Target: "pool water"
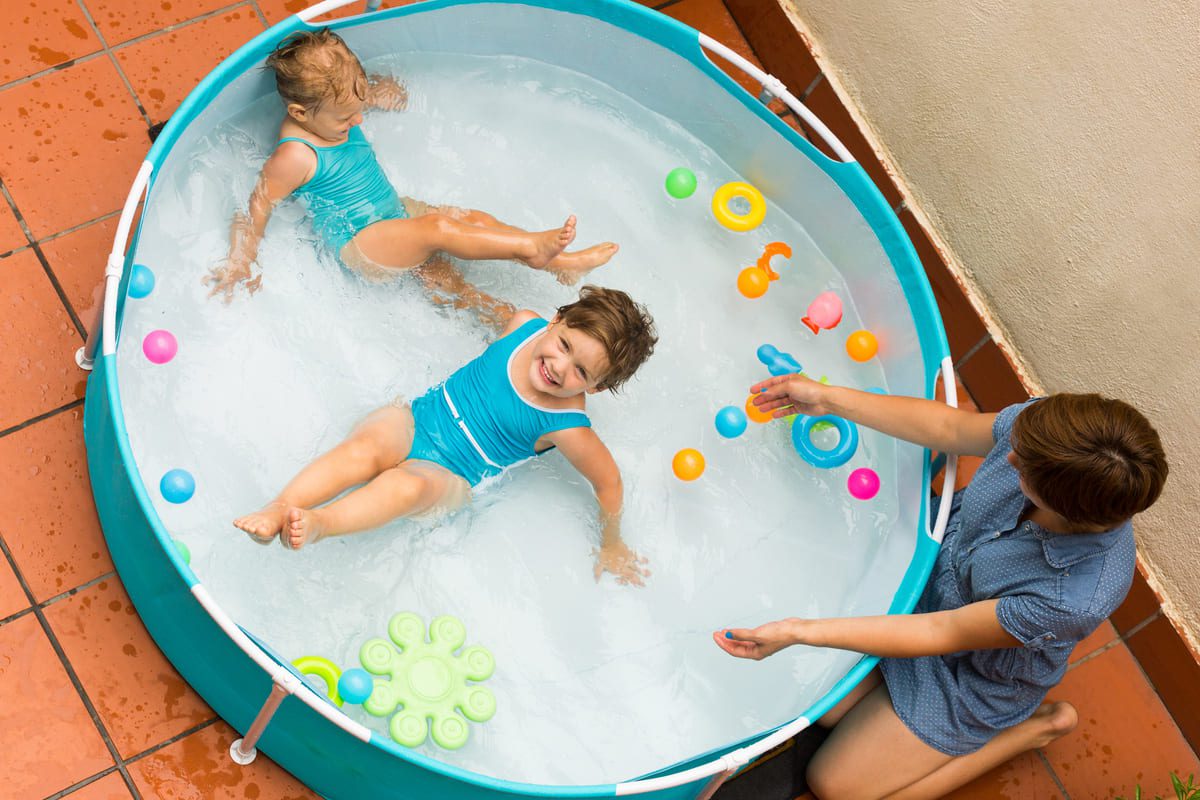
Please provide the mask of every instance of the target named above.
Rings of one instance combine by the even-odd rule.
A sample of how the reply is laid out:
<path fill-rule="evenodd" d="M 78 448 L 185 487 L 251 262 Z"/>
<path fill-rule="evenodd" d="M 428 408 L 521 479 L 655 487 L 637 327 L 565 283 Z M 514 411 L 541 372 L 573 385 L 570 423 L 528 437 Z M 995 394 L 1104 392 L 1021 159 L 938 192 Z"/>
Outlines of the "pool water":
<path fill-rule="evenodd" d="M 603 783 L 630 779 L 792 719 L 832 686 L 858 656 L 840 651 L 793 648 L 760 664 L 729 658 L 710 641 L 711 630 L 787 617 L 882 613 L 895 586 L 859 587 L 898 514 L 895 442 L 865 429 L 857 455 L 837 470 L 814 470 L 796 456 L 786 422 L 754 425 L 740 438 L 725 441 L 712 426 L 718 408 L 743 405 L 750 385 L 768 375 L 754 353 L 765 342 L 795 356 L 811 376 L 862 388 L 886 385 L 877 363 L 853 363 L 843 350 L 846 335 L 863 325 L 837 268 L 816 248 L 802 225 L 771 205 L 762 228 L 738 235 L 716 224 L 708 207 L 714 189 L 740 177 L 684 128 L 584 75 L 527 59 L 423 53 L 368 62 L 368 72 L 392 72 L 407 82 L 411 102 L 404 113 L 371 112 L 362 127 L 398 192 L 432 202 L 481 208 L 514 225 L 542 230 L 579 215 L 577 247 L 614 239 L 622 251 L 590 279 L 628 292 L 654 314 L 661 338 L 656 353 L 621 393 L 589 396 L 588 414 L 622 470 L 627 500 L 621 528 L 628 544 L 648 558 L 652 576 L 641 590 L 592 576 L 598 511 L 589 485 L 555 452 L 514 469 L 479 490 L 471 507 L 439 523 L 400 521 L 370 533 L 322 542 L 300 552 L 255 545 L 229 521 L 266 503 L 303 464 L 341 440 L 361 416 L 399 396 L 414 397 L 484 349 L 492 334 L 467 313 L 435 308 L 411 277 L 380 285 L 359 280 L 322 251 L 298 201 L 277 209 L 260 252 L 263 291 L 227 305 L 209 297 L 201 279 L 226 251 L 229 218 L 245 201 L 277 134 L 282 104 L 269 96 L 220 125 L 196 144 L 187 169 L 164 174 L 156 185 L 135 256 L 158 276 L 153 294 L 127 303 L 118 358 L 125 418 L 137 464 L 166 528 L 191 549 L 193 571 L 235 620 L 285 659 L 318 654 L 350 668 L 364 640 L 386 635 L 387 620 L 398 611 L 463 619 L 468 643 L 488 646 L 498 666 L 488 683 L 499 710 L 460 750 L 420 749 L 441 760 L 503 779 L 541 783 Z M 488 292 L 546 316 L 576 294 L 546 274 L 512 263 L 463 264 L 466 275 Z M 794 257 L 773 262 L 782 277 L 757 301 L 738 295 L 735 276 L 776 239 L 792 245 Z M 842 325 L 814 336 L 800 321 L 809 301 L 829 289 L 846 301 Z M 198 486 L 193 500 L 173 506 L 157 495 L 157 479 L 172 467 L 190 470 Z M 166 365 L 154 365 L 141 354 L 142 337 L 160 327 L 176 334 L 180 353 Z M 861 465 L 878 470 L 884 488 L 868 503 L 850 499 L 845 478 Z M 692 484 L 674 478 L 670 458 L 684 446 L 703 451 L 708 470 Z M 674 200 L 662 188 L 667 171 L 682 164 L 696 171 L 700 188 L 690 199 Z M 347 704 L 346 713 L 382 732 L 387 723 Z"/>

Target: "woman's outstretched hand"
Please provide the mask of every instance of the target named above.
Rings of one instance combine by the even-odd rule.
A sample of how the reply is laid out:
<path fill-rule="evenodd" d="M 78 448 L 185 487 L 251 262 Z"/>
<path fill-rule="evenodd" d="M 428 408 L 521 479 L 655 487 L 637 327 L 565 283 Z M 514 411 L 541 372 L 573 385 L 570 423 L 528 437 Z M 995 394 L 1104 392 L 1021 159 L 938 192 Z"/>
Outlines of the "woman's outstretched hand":
<path fill-rule="evenodd" d="M 731 655 L 752 660 L 761 660 L 791 645 L 803 643 L 798 631 L 804 620 L 794 618 L 770 622 L 752 629 L 724 629 L 713 633 L 713 639 L 717 645 Z"/>
<path fill-rule="evenodd" d="M 830 387 L 799 374 L 792 374 L 781 376 L 771 377 L 752 386 L 750 390 L 754 396 L 754 403 L 762 412 L 772 412 L 774 417 L 780 418 L 800 413 L 811 416 L 820 416 L 831 412 L 824 401 L 825 393 Z"/>

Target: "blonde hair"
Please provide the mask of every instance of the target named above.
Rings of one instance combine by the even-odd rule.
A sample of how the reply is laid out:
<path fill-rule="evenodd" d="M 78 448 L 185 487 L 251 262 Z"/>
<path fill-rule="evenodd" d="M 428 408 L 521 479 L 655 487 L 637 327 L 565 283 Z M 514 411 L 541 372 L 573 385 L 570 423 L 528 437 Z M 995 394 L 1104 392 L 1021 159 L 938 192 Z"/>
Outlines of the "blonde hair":
<path fill-rule="evenodd" d="M 352 96 L 360 100 L 366 100 L 368 84 L 365 70 L 341 37 L 326 27 L 314 32 L 302 31 L 286 37 L 267 58 L 265 66 L 275 72 L 277 92 L 287 104 L 298 104 L 308 111 L 315 112 L 326 102 L 347 100 Z"/>

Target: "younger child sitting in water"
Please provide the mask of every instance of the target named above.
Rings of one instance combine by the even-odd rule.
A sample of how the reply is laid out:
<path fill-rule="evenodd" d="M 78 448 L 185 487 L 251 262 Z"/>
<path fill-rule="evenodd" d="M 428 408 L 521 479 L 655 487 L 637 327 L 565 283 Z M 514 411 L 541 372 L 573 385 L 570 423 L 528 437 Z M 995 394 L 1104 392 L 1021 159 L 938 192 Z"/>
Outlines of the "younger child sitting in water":
<path fill-rule="evenodd" d="M 640 585 L 647 574 L 643 560 L 622 541 L 619 526 L 623 489 L 620 472 L 610 452 L 590 426 L 585 410 L 585 395 L 621 387 L 650 355 L 658 339 L 649 313 L 621 291 L 585 285 L 577 301 L 561 307 L 549 323 L 530 310 L 514 313 L 497 342 L 411 404 L 399 400 L 368 415 L 341 443 L 301 470 L 273 501 L 257 512 L 237 519 L 233 524 L 261 543 L 268 544 L 279 534 L 284 545 L 294 550 L 328 536 L 354 533 L 381 526 L 392 519 L 450 511 L 468 502 L 471 487 L 512 465 L 556 447 L 593 486 L 601 511 L 601 538 L 594 575 L 612 571 L 621 583 Z"/>
<path fill-rule="evenodd" d="M 365 108 L 400 110 L 407 102 L 406 90 L 392 79 L 369 76 L 341 38 L 327 28 L 314 32 L 300 32 L 285 39 L 267 59 L 287 108 L 277 146 L 264 165 L 249 204 L 249 212 L 235 217 L 228 258 L 205 278 L 214 293 L 223 293 L 227 302 L 240 283 L 252 293 L 260 287 L 262 274 L 252 278 L 251 268 L 273 208 L 293 192 L 299 192 L 312 215 L 314 227 L 342 263 L 368 277 L 379 279 L 404 269 L 421 266 L 439 250 L 462 259 L 516 259 L 533 268 L 554 272 L 563 283 L 574 283 L 584 273 L 607 262 L 619 248 L 611 242 L 571 253 L 564 250 L 575 238 L 575 216 L 569 217 L 561 228 L 534 233 L 504 224 L 485 212 L 434 206 L 398 195 L 383 172 L 360 128 Z M 448 265 L 442 260 L 420 277 L 434 288 L 446 288 Z"/>

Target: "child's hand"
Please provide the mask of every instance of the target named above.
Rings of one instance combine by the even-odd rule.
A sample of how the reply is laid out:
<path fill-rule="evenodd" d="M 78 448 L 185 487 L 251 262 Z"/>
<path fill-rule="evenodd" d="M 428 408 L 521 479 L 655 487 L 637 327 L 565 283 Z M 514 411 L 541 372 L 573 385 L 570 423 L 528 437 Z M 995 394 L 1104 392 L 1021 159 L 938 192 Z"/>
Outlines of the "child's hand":
<path fill-rule="evenodd" d="M 728 653 L 736 657 L 757 660 L 761 660 L 789 646 L 803 642 L 797 630 L 803 624 L 803 620 L 792 618 L 764 624 L 753 629 L 727 629 L 714 632 L 713 637 L 716 644 Z"/>
<path fill-rule="evenodd" d="M 401 111 L 407 107 L 408 99 L 407 87 L 390 76 L 372 75 L 369 79 L 369 83 L 366 101 L 369 107 L 387 111 Z"/>
<path fill-rule="evenodd" d="M 639 555 L 619 539 L 606 544 L 592 552 L 596 557 L 594 573 L 595 578 L 598 582 L 604 571 L 615 575 L 618 584 L 625 585 L 644 586 L 644 579 L 652 573 L 645 567 L 647 559 Z"/>
<path fill-rule="evenodd" d="M 219 293 L 223 294 L 223 300 L 227 304 L 232 300 L 235 289 L 240 284 L 244 285 L 251 296 L 261 288 L 262 275 L 251 278 L 252 272 L 249 264 L 240 264 L 230 258 L 215 267 L 202 279 L 202 283 L 211 286 L 209 298 Z"/>
<path fill-rule="evenodd" d="M 823 400 L 828 387 L 799 374 L 772 377 L 754 385 L 749 389 L 755 395 L 754 404 L 763 412 L 771 411 L 776 419 L 799 413 L 811 416 L 819 416 L 830 413 Z"/>

